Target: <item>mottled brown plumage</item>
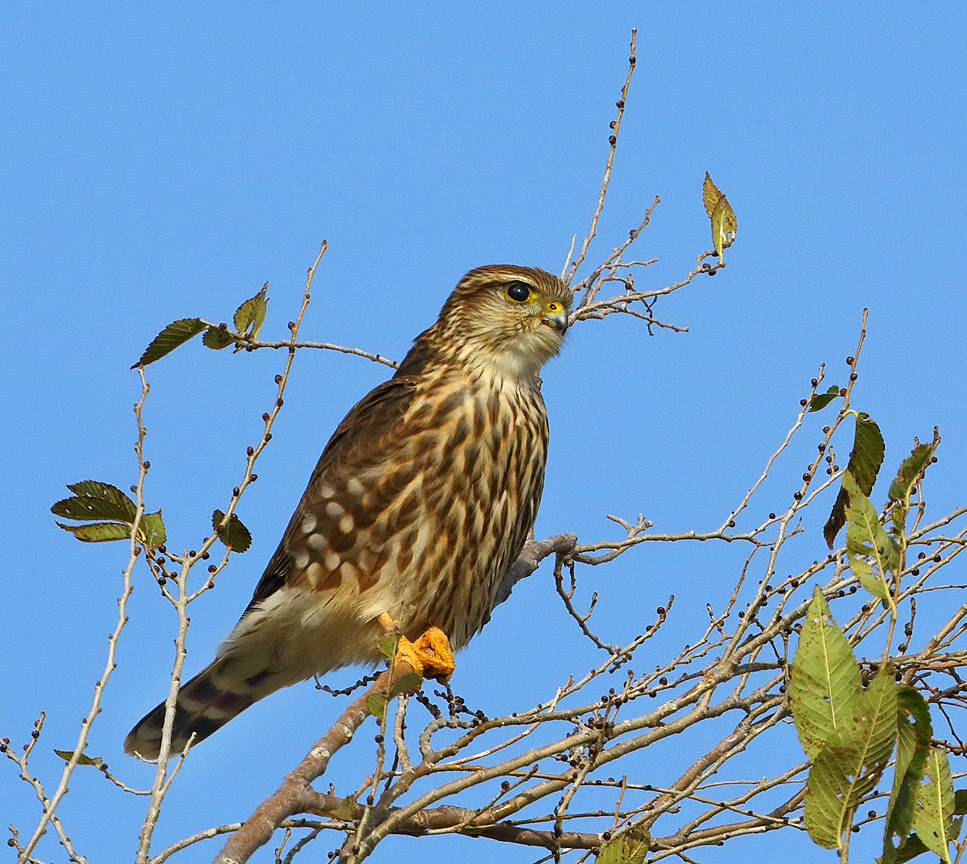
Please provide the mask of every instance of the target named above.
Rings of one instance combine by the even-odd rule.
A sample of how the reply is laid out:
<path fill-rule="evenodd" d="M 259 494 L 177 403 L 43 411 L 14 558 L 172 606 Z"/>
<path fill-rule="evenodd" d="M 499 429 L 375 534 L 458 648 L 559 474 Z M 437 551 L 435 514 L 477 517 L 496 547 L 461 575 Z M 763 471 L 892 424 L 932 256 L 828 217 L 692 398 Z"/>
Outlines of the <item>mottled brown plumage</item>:
<path fill-rule="evenodd" d="M 548 428 L 537 376 L 540 366 L 560 349 L 571 295 L 562 281 L 542 270 L 496 264 L 468 272 L 448 298 L 436 323 L 418 337 L 394 376 L 364 397 L 337 427 L 314 470 L 306 490 L 241 619 L 220 648 L 214 661 L 180 690 L 173 729 L 172 750 L 179 753 L 193 731 L 199 741 L 259 699 L 278 689 L 345 665 L 379 663 L 378 639 L 384 632 L 378 618 L 386 612 L 413 641 L 430 627 L 439 627 L 458 650 L 484 625 L 492 609 L 501 578 L 516 558 L 534 521 L 543 488 Z M 163 703 L 143 718 L 125 739 L 126 752 L 158 759 L 164 711 Z"/>

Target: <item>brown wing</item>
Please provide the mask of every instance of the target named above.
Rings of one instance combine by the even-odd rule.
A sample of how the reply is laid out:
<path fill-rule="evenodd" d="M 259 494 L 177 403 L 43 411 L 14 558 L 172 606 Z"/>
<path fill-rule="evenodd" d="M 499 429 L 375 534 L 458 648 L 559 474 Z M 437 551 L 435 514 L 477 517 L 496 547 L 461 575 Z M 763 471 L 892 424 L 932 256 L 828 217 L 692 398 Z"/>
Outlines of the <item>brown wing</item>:
<path fill-rule="evenodd" d="M 297 534 L 307 515 L 307 507 L 325 475 L 349 463 L 358 461 L 366 453 L 370 462 L 379 457 L 379 445 L 391 430 L 400 426 L 418 388 L 419 379 L 415 376 L 403 376 L 397 375 L 373 389 L 354 406 L 339 425 L 327 443 L 313 471 L 299 505 L 292 516 L 281 541 L 257 584 L 246 613 L 256 604 L 269 597 L 285 584 L 295 571 L 295 558 L 288 541 Z"/>

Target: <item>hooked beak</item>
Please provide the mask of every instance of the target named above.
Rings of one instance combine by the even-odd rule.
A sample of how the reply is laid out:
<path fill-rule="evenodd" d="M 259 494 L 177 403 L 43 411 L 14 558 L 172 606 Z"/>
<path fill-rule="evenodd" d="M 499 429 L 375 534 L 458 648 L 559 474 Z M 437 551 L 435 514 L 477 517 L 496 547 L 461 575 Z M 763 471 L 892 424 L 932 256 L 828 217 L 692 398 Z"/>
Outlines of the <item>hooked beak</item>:
<path fill-rule="evenodd" d="M 568 326 L 568 316 L 566 308 L 562 304 L 554 302 L 547 305 L 542 318 L 542 322 L 563 335 Z"/>

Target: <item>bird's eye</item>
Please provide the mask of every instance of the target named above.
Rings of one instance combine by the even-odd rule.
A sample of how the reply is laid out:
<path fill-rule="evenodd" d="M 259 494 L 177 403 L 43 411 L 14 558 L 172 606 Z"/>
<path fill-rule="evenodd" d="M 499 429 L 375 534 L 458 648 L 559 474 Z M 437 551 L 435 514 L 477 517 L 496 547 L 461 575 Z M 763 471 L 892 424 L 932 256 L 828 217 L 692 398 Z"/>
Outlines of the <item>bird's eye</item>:
<path fill-rule="evenodd" d="M 521 303 L 525 302 L 529 298 L 531 291 L 530 287 L 524 283 L 520 282 L 513 282 L 508 287 L 506 291 L 507 296 L 511 299 Z"/>

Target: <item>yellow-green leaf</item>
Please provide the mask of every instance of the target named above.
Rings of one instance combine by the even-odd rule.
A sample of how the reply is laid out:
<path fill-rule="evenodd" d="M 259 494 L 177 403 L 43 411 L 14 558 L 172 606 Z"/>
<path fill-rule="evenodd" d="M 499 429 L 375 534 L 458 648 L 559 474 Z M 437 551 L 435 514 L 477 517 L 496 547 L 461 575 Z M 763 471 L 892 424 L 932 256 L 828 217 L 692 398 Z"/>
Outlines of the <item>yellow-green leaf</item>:
<path fill-rule="evenodd" d="M 345 821 L 351 821 L 359 817 L 358 806 L 355 796 L 351 795 L 341 800 L 326 813 L 334 819 Z"/>
<path fill-rule="evenodd" d="M 940 442 L 939 430 L 935 427 L 932 442 L 923 445 L 916 439 L 910 456 L 903 460 L 889 490 L 889 499 L 893 503 L 892 518 L 894 535 L 900 537 L 904 534 L 906 517 L 909 507 L 909 498 L 914 486 L 920 480 L 931 461 Z"/>
<path fill-rule="evenodd" d="M 88 765 L 96 767 L 100 767 L 103 763 L 102 757 L 91 757 L 82 753 L 75 764 L 80 765 Z M 55 748 L 54 753 L 61 758 L 68 762 L 73 758 L 75 751 L 58 750 Z"/>
<path fill-rule="evenodd" d="M 113 485 L 98 481 L 86 480 L 73 484 L 68 484 L 67 488 L 76 495 L 56 502 L 50 509 L 54 515 L 77 520 L 110 519 L 133 523 L 137 509 L 135 502 L 129 496 Z"/>
<path fill-rule="evenodd" d="M 724 249 L 732 245 L 735 239 L 737 228 L 737 222 L 735 214 L 725 195 L 722 195 L 716 203 L 711 218 L 711 227 L 713 243 L 713 247 L 720 260 L 723 260 Z"/>
<path fill-rule="evenodd" d="M 865 414 L 857 414 L 854 436 L 854 442 L 845 473 L 851 475 L 862 494 L 867 496 L 871 494 L 876 477 L 883 460 L 885 449 L 883 438 L 876 423 Z M 833 548 L 835 537 L 846 522 L 846 511 L 849 501 L 849 494 L 844 485 L 840 490 L 828 519 L 822 530 L 829 549 Z"/>
<path fill-rule="evenodd" d="M 848 722 L 840 727 L 826 742 L 815 759 L 808 775 L 804 803 L 804 822 L 810 837 L 823 848 L 840 849 L 854 809 L 874 787 L 890 759 L 896 732 L 897 713 L 896 689 L 891 668 L 883 667 L 867 688 L 856 701 Z"/>
<path fill-rule="evenodd" d="M 921 694 L 909 687 L 899 687 L 897 692 L 898 720 L 896 757 L 893 783 L 885 815 L 883 864 L 899 860 L 897 848 L 893 846 L 893 838 L 898 837 L 902 847 L 912 829 L 916 798 L 923 777 L 926 759 L 932 734 L 932 725 L 928 706 Z"/>
<path fill-rule="evenodd" d="M 392 658 L 396 652 L 397 644 L 397 638 L 392 635 L 388 635 L 377 640 L 377 645 L 381 653 L 388 658 Z"/>
<path fill-rule="evenodd" d="M 161 358 L 208 327 L 210 325 L 198 318 L 187 318 L 175 321 L 165 327 L 152 341 L 138 360 L 131 368 L 139 366 L 145 366 Z"/>
<path fill-rule="evenodd" d="M 648 832 L 641 829 L 629 829 L 609 839 L 601 848 L 595 859 L 595 864 L 642 864 L 648 851 L 650 839 Z"/>
<path fill-rule="evenodd" d="M 880 524 L 877 512 L 870 501 L 859 489 L 852 475 L 847 472 L 843 478 L 843 488 L 847 494 L 849 502 L 846 509 L 847 527 L 846 544 L 849 566 L 867 590 L 880 600 L 887 601 L 889 596 L 889 574 L 895 573 L 899 563 L 899 552 L 893 539 Z"/>
<path fill-rule="evenodd" d="M 139 538 L 144 545 L 149 549 L 155 549 L 166 543 L 166 533 L 160 508 L 156 513 L 143 513 L 139 527 Z"/>
<path fill-rule="evenodd" d="M 925 782 L 921 784 L 913 818 L 913 825 L 920 840 L 946 864 L 950 864 L 949 843 L 954 839 L 952 826 L 955 804 L 955 799 L 948 757 L 943 750 L 932 748 L 929 752 L 926 762 Z"/>
<path fill-rule="evenodd" d="M 811 760 L 815 759 L 824 745 L 835 733 L 848 729 L 854 709 L 860 698 L 861 682 L 859 668 L 852 650 L 843 632 L 833 619 L 828 606 L 817 585 L 805 619 L 790 673 L 790 704 L 797 733 L 804 750 Z"/>
<path fill-rule="evenodd" d="M 383 718 L 386 708 L 386 697 L 381 693 L 371 693 L 366 698 L 366 704 L 370 713 L 379 719 Z"/>
<path fill-rule="evenodd" d="M 222 543 L 236 552 L 243 553 L 250 548 L 252 540 L 251 533 L 233 512 L 227 524 L 221 526 L 226 514 L 217 508 L 213 513 L 212 520 L 213 527 L 217 532 Z"/>
<path fill-rule="evenodd" d="M 825 393 L 815 394 L 811 397 L 809 404 L 809 412 L 816 412 L 822 409 L 831 401 L 840 396 L 840 388 L 833 384 Z"/>
<path fill-rule="evenodd" d="M 710 174 L 706 171 L 703 187 L 703 202 L 708 216 L 711 218 L 714 211 L 715 206 L 722 194 L 711 179 Z"/>
<path fill-rule="evenodd" d="M 131 535 L 131 526 L 126 524 L 109 522 L 96 522 L 79 525 L 68 525 L 59 522 L 55 523 L 63 529 L 70 532 L 79 540 L 85 542 L 103 542 L 129 539 Z"/>
<path fill-rule="evenodd" d="M 267 304 L 266 294 L 268 283 L 266 282 L 258 293 L 241 304 L 236 311 L 233 320 L 237 331 L 242 334 L 247 334 L 256 339 L 265 317 Z"/>
<path fill-rule="evenodd" d="M 207 347 L 213 350 L 220 350 L 236 342 L 236 339 L 230 334 L 228 330 L 213 326 L 208 328 L 203 337 L 203 344 Z"/>
<path fill-rule="evenodd" d="M 414 692 L 420 688 L 423 679 L 421 675 L 414 672 L 403 675 L 393 686 L 390 693 L 391 697 L 396 696 L 402 693 L 410 693 Z"/>

